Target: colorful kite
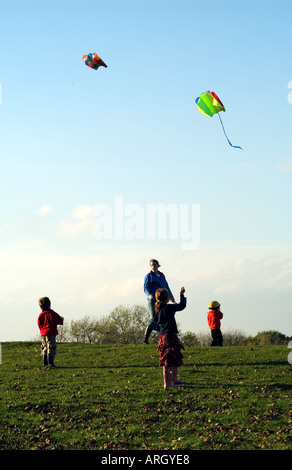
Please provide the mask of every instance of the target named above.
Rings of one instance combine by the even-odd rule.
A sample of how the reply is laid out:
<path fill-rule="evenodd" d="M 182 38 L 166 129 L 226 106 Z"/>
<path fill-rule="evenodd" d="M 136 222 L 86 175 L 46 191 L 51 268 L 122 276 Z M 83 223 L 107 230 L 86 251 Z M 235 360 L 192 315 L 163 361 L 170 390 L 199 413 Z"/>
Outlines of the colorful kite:
<path fill-rule="evenodd" d="M 226 137 L 228 142 L 232 147 L 242 149 L 241 147 L 232 145 L 227 136 L 220 116 L 220 111 L 225 112 L 225 108 L 223 104 L 215 92 L 206 91 L 205 93 L 201 93 L 200 97 L 196 98 L 196 103 L 200 112 L 208 116 L 212 117 L 213 115 L 218 113 L 219 118 L 222 126 L 223 131 Z"/>
<path fill-rule="evenodd" d="M 97 53 L 89 53 L 88 55 L 84 55 L 82 58 L 86 65 L 91 68 L 96 70 L 101 66 L 103 66 L 107 68 L 107 66 L 98 55 Z"/>

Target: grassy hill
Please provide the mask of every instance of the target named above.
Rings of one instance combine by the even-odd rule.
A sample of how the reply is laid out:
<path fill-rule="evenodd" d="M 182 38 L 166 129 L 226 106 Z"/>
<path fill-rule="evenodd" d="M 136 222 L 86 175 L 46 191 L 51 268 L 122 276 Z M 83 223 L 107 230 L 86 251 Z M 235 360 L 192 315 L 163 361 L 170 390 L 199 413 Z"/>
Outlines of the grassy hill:
<path fill-rule="evenodd" d="M 212 449 L 231 450 L 253 450 L 258 449 L 283 450 L 292 448 L 291 403 L 291 375 L 292 367 L 287 360 L 289 350 L 285 346 L 204 348 L 200 347 L 187 347 L 184 351 L 184 365 L 179 370 L 179 375 L 187 381 L 186 385 L 167 391 L 163 390 L 162 370 L 158 365 L 157 345 L 104 346 L 78 343 L 59 343 L 56 361 L 57 369 L 41 368 L 40 342 L 2 343 L 2 363 L 0 367 L 0 449 L 5 450 L 152 450 L 208 450 Z"/>

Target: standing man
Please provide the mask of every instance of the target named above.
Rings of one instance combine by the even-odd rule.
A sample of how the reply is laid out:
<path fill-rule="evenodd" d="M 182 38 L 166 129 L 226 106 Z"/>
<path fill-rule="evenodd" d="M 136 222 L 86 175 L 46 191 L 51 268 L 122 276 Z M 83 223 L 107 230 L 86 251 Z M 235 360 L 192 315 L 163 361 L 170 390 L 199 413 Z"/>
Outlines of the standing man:
<path fill-rule="evenodd" d="M 155 323 L 153 318 L 155 313 L 155 293 L 158 288 L 164 288 L 168 290 L 170 300 L 175 304 L 175 300 L 169 287 L 165 277 L 163 273 L 158 270 L 160 266 L 158 261 L 154 259 L 151 259 L 150 262 L 151 271 L 145 276 L 144 281 L 144 291 L 147 297 L 149 311 L 151 315 L 151 319 L 147 327 L 145 332 L 145 336 L 143 341 L 145 344 L 149 344 L 148 341 L 150 335 L 152 331 L 160 331 L 159 324 Z"/>

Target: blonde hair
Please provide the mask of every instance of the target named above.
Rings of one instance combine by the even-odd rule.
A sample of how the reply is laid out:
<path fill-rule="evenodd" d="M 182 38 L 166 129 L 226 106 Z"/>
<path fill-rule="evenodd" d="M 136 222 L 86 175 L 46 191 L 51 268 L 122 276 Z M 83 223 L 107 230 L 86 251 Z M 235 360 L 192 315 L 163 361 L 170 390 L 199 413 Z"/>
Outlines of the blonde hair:
<path fill-rule="evenodd" d="M 155 311 L 158 312 L 160 311 L 163 304 L 167 304 L 167 303 L 169 300 L 169 293 L 167 289 L 163 288 L 158 288 L 160 289 L 157 289 L 155 294 L 156 300 L 155 307 Z"/>

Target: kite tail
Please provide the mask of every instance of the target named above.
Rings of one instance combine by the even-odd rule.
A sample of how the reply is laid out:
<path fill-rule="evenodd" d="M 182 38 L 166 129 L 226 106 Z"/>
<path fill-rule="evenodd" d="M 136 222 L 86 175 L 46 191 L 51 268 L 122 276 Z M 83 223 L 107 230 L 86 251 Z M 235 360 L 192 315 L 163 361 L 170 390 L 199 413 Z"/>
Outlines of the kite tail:
<path fill-rule="evenodd" d="M 221 119 L 220 113 L 218 113 L 219 118 L 222 126 L 222 128 L 227 140 L 231 147 L 232 146 L 234 148 L 243 149 L 239 146 L 236 146 L 232 145 L 229 139 L 228 138 L 224 128 L 223 123 Z"/>

